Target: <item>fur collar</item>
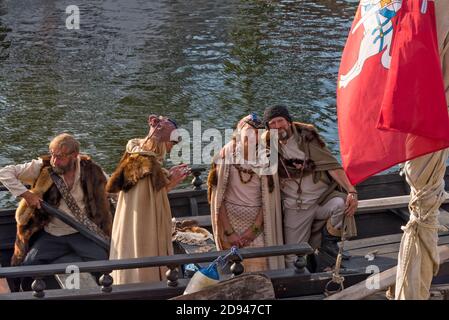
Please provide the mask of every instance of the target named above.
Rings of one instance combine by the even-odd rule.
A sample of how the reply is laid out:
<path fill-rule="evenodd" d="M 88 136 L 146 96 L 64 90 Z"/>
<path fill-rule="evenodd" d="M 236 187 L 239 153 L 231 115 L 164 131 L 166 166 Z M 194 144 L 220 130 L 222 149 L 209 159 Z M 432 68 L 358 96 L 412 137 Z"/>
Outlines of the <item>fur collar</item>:
<path fill-rule="evenodd" d="M 297 133 L 304 138 L 306 142 L 311 142 L 315 139 L 322 148 L 326 145 L 325 143 L 320 136 L 315 126 L 311 124 L 302 123 L 298 122 L 293 122 L 294 129 L 296 129 Z"/>
<path fill-rule="evenodd" d="M 117 168 L 114 172 L 109 180 L 106 188 L 107 192 L 114 193 L 121 191 L 127 192 L 133 188 L 137 184 L 139 180 L 147 176 L 151 176 L 152 185 L 158 192 L 169 183 L 166 170 L 162 168 L 161 164 L 157 161 L 156 157 L 142 154 L 131 154 L 126 152 L 122 158 Z"/>
<path fill-rule="evenodd" d="M 84 195 L 84 199 L 87 216 L 108 235 L 111 235 L 112 225 L 112 215 L 105 191 L 106 179 L 102 169 L 97 165 L 87 156 L 81 156 L 80 167 L 80 180 Z M 16 211 L 17 231 L 14 252 L 11 262 L 13 266 L 21 264 L 27 254 L 30 240 L 33 235 L 47 225 L 51 218 L 45 211 L 28 207 L 24 199 L 22 199 Z M 57 207 L 61 198 L 60 194 L 53 182 L 50 176 L 50 159 L 47 155 L 42 158 L 44 164 L 39 175 L 30 191 L 40 196 L 51 205 Z"/>

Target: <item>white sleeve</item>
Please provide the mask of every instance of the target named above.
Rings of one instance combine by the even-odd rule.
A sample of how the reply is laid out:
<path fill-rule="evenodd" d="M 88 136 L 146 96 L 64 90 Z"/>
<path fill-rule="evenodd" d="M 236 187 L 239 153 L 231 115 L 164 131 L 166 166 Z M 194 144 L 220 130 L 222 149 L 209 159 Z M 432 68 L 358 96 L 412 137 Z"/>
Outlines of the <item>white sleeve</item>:
<path fill-rule="evenodd" d="M 32 185 L 38 177 L 43 164 L 42 160 L 38 159 L 24 164 L 14 165 L 10 165 L 0 169 L 0 180 L 7 189 L 11 192 L 13 196 L 17 197 L 29 190 L 23 185 L 26 184 Z"/>
<path fill-rule="evenodd" d="M 128 141 L 126 148 L 126 152 L 130 153 L 142 151 L 141 144 L 141 139 L 135 138 L 137 139 L 132 139 Z"/>

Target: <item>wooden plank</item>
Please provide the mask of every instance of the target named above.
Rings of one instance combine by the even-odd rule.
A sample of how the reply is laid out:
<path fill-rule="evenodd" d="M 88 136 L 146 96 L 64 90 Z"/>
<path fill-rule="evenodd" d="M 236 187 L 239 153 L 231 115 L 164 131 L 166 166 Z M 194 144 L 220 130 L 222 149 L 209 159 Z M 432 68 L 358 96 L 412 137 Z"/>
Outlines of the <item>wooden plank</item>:
<path fill-rule="evenodd" d="M 355 240 L 349 240 L 345 242 L 344 247 L 345 250 L 351 250 L 365 248 L 375 247 L 379 245 L 381 245 L 400 242 L 402 235 L 403 234 L 393 234 L 391 235 L 374 237 Z"/>
<path fill-rule="evenodd" d="M 449 286 L 448 284 L 440 285 L 442 284 L 438 285 L 432 285 L 430 291 L 430 299 L 428 300 L 449 300 Z"/>
<path fill-rule="evenodd" d="M 400 196 L 380 198 L 361 200 L 359 202 L 357 213 L 363 213 L 367 212 L 387 210 L 389 209 L 404 208 L 408 207 L 410 199 L 410 195 L 403 195 L 405 196 Z M 446 199 L 443 203 L 449 203 L 449 199 Z"/>
<path fill-rule="evenodd" d="M 439 214 L 438 218 L 440 225 L 444 226 L 449 228 L 449 212 L 442 208 L 439 209 Z M 406 221 L 408 221 L 410 216 L 410 212 L 409 212 L 408 208 L 402 208 L 394 210 L 393 211 L 400 216 Z M 445 202 L 443 203 L 448 203 L 446 202 Z"/>
<path fill-rule="evenodd" d="M 406 195 L 402 196 L 390 197 L 362 200 L 360 200 L 358 206 L 357 213 L 362 213 L 371 211 L 376 210 L 382 211 L 383 210 L 407 207 L 410 199 L 410 195 Z"/>
<path fill-rule="evenodd" d="M 387 258 L 396 260 L 399 250 L 400 245 L 400 241 L 394 243 L 390 243 L 376 246 L 371 248 L 362 248 L 358 249 L 350 250 L 349 251 L 353 258 L 362 257 L 370 253 L 374 255 L 375 259 L 382 260 Z M 449 236 L 440 236 L 439 238 L 438 245 L 441 246 L 449 245 Z M 377 260 L 373 260 L 374 262 Z"/>
<path fill-rule="evenodd" d="M 242 275 L 216 284 L 199 291 L 188 294 L 178 296 L 171 299 L 172 300 L 266 300 L 275 298 L 275 294 L 272 282 L 270 280 L 267 276 L 260 274 L 248 274 L 246 275 Z"/>
<path fill-rule="evenodd" d="M 409 221 L 410 217 L 410 213 L 408 209 L 409 208 L 401 208 L 397 209 L 393 209 L 388 211 L 391 212 L 399 217 L 406 223 Z"/>
<path fill-rule="evenodd" d="M 439 209 L 440 213 L 440 214 L 438 218 L 441 225 L 446 227 L 449 228 L 449 212 L 441 208 Z"/>
<path fill-rule="evenodd" d="M 369 253 L 373 253 L 375 257 L 376 256 L 383 256 L 392 253 L 398 253 L 402 234 L 395 234 L 390 236 L 382 237 L 377 237 L 372 239 L 372 243 L 373 244 L 369 245 L 369 239 L 365 239 L 350 241 L 346 244 L 345 243 L 345 248 L 351 256 L 355 256 L 359 255 L 364 256 Z M 445 232 L 440 234 L 438 244 L 440 246 L 449 244 L 449 233 Z M 382 241 L 383 237 L 386 240 Z"/>
<path fill-rule="evenodd" d="M 325 300 L 357 300 L 364 299 L 372 295 L 385 290 L 390 286 L 394 284 L 396 279 L 396 271 L 397 267 L 393 267 L 375 276 L 379 278 L 379 286 L 372 288 L 368 288 L 366 284 L 369 278 L 365 281 L 363 281 L 357 284 L 347 288 L 342 291 L 331 296 L 326 298 Z M 449 246 L 445 245 L 446 246 L 439 246 L 438 249 L 439 254 L 441 263 L 449 259 Z"/>
<path fill-rule="evenodd" d="M 134 299 L 157 300 L 167 299 L 182 294 L 185 289 L 189 279 L 178 279 L 178 287 L 168 287 L 165 281 L 160 281 L 148 283 L 137 283 L 122 285 L 112 285 L 112 292 L 106 293 L 103 292 L 97 288 L 73 290 L 58 289 L 45 291 L 45 296 L 41 298 L 34 297 L 32 291 L 9 293 L 11 294 L 0 295 L 0 300 L 77 300 L 113 300 Z"/>

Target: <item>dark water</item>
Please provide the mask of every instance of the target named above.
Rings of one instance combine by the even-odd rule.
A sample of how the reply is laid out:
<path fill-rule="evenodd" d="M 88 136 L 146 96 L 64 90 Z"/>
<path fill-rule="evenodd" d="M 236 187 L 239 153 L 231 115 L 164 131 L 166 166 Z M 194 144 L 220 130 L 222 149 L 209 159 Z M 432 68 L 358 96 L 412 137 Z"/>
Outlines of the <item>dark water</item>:
<path fill-rule="evenodd" d="M 67 30 L 65 22 L 67 15 L 64 9 L 74 1 L 54 0 L 22 0 L 0 1 L 0 166 L 26 161 L 46 152 L 48 143 L 53 136 L 64 131 L 72 133 L 80 140 L 83 152 L 88 153 L 109 172 L 113 171 L 128 139 L 147 135 L 146 118 L 149 113 L 163 114 L 174 118 L 182 126 L 191 131 L 193 120 L 202 120 L 202 128 L 232 128 L 240 117 L 253 111 L 261 114 L 266 106 L 280 103 L 288 106 L 296 119 L 316 124 L 334 152 L 338 155 L 338 140 L 335 101 L 335 86 L 340 57 L 357 4 L 339 0 L 270 1 L 217 0 L 175 1 L 171 0 L 95 1 L 75 1 L 80 9 L 80 30 Z"/>

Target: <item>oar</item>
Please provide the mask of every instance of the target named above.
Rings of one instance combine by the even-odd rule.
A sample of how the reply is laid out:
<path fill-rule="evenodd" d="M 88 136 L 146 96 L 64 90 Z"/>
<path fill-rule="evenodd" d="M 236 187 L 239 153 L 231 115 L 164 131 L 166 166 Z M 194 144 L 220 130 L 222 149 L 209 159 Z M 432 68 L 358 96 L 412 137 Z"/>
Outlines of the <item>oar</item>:
<path fill-rule="evenodd" d="M 91 231 L 85 226 L 79 222 L 74 218 L 70 216 L 58 209 L 50 205 L 44 201 L 41 201 L 41 207 L 48 213 L 52 216 L 57 218 L 68 225 L 72 227 L 78 231 L 87 238 L 91 240 L 105 249 L 109 252 L 110 244 L 101 237 Z"/>

